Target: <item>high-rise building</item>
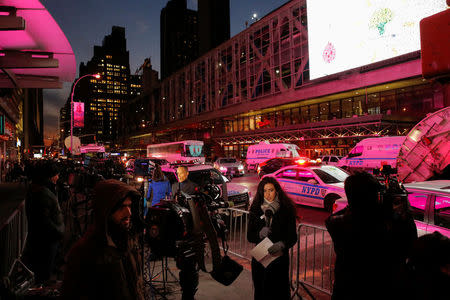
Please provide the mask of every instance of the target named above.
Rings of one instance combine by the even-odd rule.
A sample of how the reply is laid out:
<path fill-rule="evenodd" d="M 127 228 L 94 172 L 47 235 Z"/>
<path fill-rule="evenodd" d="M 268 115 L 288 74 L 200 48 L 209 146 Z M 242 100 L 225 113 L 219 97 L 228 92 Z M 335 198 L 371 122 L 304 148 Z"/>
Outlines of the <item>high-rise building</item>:
<path fill-rule="evenodd" d="M 199 30 L 199 54 L 201 55 L 216 47 L 230 38 L 230 5 L 229 0 L 198 0 Z"/>
<path fill-rule="evenodd" d="M 143 88 L 142 79 L 142 75 L 130 75 L 130 98 L 134 98 L 142 94 Z"/>
<path fill-rule="evenodd" d="M 197 58 L 199 53 L 198 38 L 198 13 L 187 8 L 186 0 L 170 0 L 162 10 L 160 18 L 161 56 L 161 78 L 165 78 L 176 71 L 185 66 Z"/>
<path fill-rule="evenodd" d="M 108 144 L 116 141 L 118 134 L 118 121 L 120 108 L 134 95 L 130 95 L 130 91 L 131 87 L 130 78 L 129 53 L 126 48 L 125 28 L 121 27 L 113 26 L 111 35 L 106 35 L 101 46 L 94 46 L 94 54 L 91 60 L 85 64 L 81 62 L 79 73 L 80 77 L 89 74 L 100 74 L 101 78 L 97 79 L 93 77 L 89 77 L 82 80 L 77 84 L 74 95 L 74 101 L 80 101 L 85 103 L 85 121 L 83 135 L 94 136 L 96 141 Z"/>

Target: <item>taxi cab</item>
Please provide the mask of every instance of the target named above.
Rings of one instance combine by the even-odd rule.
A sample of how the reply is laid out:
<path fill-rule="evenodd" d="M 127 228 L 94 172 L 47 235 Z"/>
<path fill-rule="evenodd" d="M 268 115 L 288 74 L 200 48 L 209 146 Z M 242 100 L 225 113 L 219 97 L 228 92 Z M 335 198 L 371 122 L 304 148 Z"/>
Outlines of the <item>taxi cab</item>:
<path fill-rule="evenodd" d="M 335 166 L 325 165 L 312 166 L 292 165 L 280 169 L 274 173 L 265 175 L 264 177 L 268 176 L 273 177 L 279 182 L 282 188 L 291 198 L 296 203 L 309 206 L 324 208 L 328 211 L 332 212 L 334 204 L 337 199 L 346 199 L 344 188 L 344 181 L 350 175 L 345 171 Z"/>

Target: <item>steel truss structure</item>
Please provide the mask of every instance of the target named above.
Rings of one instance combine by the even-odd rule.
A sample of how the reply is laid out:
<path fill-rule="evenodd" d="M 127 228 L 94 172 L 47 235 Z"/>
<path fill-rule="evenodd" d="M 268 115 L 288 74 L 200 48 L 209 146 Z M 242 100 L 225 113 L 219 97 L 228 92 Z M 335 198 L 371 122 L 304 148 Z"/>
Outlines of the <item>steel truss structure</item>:
<path fill-rule="evenodd" d="M 248 133 L 239 135 L 221 136 L 214 138 L 220 145 L 247 144 L 254 144 L 262 141 L 277 142 L 285 142 L 323 140 L 350 138 L 364 139 L 362 138 L 390 135 L 404 135 L 413 127 L 413 123 L 404 123 L 392 122 L 388 120 L 384 120 L 381 115 L 371 116 L 369 121 L 367 117 L 356 118 L 355 122 L 350 123 L 348 120 L 341 120 L 329 122 L 316 123 L 315 126 L 307 125 L 296 126 L 296 128 L 276 128 L 269 131 L 259 131 L 255 133 Z"/>
<path fill-rule="evenodd" d="M 210 51 L 195 61 L 164 80 L 161 84 L 161 94 L 160 99 L 151 99 L 151 110 L 160 112 L 159 126 L 206 113 L 224 109 L 237 104 L 246 103 L 257 99 L 291 91 L 301 86 L 309 76 L 308 38 L 306 24 L 306 1 L 302 0 L 290 1 L 218 47 Z M 245 108 L 234 107 L 238 110 Z"/>

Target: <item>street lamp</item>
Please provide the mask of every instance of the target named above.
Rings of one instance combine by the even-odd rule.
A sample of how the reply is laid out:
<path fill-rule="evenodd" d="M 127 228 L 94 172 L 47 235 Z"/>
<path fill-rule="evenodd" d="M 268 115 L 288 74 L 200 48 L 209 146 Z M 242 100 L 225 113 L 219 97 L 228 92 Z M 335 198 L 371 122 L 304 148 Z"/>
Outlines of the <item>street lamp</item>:
<path fill-rule="evenodd" d="M 70 152 L 72 152 L 73 148 L 73 101 L 74 91 L 77 84 L 80 80 L 86 77 L 94 77 L 98 79 L 101 77 L 100 74 L 88 74 L 81 77 L 74 83 L 71 94 L 71 131 L 70 148 Z"/>

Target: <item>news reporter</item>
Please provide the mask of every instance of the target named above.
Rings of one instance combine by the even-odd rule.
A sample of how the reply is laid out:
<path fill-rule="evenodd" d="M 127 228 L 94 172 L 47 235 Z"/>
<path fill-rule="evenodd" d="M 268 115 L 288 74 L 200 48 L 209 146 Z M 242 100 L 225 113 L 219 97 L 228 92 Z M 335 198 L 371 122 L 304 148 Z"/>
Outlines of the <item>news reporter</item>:
<path fill-rule="evenodd" d="M 269 254 L 277 257 L 274 261 L 265 268 L 261 263 L 252 258 L 252 277 L 254 288 L 254 299 L 290 299 L 289 270 L 289 249 L 297 242 L 296 225 L 296 212 L 292 201 L 281 188 L 278 182 L 273 177 L 265 177 L 260 182 L 258 186 L 256 195 L 250 208 L 250 212 L 247 236 L 249 242 L 257 244 L 267 237 L 274 243 L 268 250 Z"/>

